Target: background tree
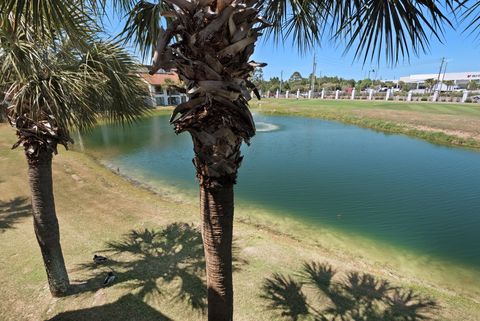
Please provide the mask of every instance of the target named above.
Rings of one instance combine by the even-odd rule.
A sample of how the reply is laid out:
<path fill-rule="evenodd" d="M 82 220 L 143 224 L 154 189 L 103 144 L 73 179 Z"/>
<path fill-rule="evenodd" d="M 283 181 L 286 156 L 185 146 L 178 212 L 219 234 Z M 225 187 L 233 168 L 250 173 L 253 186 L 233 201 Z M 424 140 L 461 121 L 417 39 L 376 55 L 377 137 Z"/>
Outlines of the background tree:
<path fill-rule="evenodd" d="M 271 91 L 273 93 L 280 89 L 280 81 L 279 77 L 271 77 L 268 83 L 267 90 Z"/>
<path fill-rule="evenodd" d="M 258 67 L 256 68 L 255 68 L 252 74 L 251 80 L 257 88 L 260 88 L 264 83 L 263 69 L 259 67 Z"/>
<path fill-rule="evenodd" d="M 480 87 L 477 81 L 473 80 L 470 80 L 467 86 L 467 89 L 470 90 L 478 90 Z"/>
<path fill-rule="evenodd" d="M 145 110 L 144 98 L 145 88 L 134 75 L 135 65 L 127 53 L 115 43 L 98 41 L 94 35 L 84 22 L 90 19 L 84 15 L 84 10 L 78 10 L 67 2 L 64 8 L 62 24 L 52 25 L 58 17 L 41 17 L 41 14 L 52 14 L 28 10 L 15 15 L 17 7 L 9 7 L 10 11 L 2 10 L 0 28 L 0 88 L 4 88 L 4 102 L 7 106 L 7 114 L 9 122 L 16 130 L 18 141 L 13 147 L 23 146 L 28 164 L 28 175 L 32 196 L 32 204 L 35 233 L 40 247 L 46 271 L 50 290 L 53 296 L 61 296 L 67 294 L 69 287 L 69 281 L 61 248 L 59 227 L 55 209 L 52 181 L 52 155 L 57 153 L 57 145 L 62 144 L 67 148 L 73 141 L 69 134 L 72 128 L 83 130 L 95 125 L 97 115 L 113 121 L 130 121 Z M 72 39 L 67 35 L 73 30 L 77 30 L 81 41 Z M 38 32 L 42 25 L 49 30 Z M 74 20 L 71 27 L 67 19 Z"/>
<path fill-rule="evenodd" d="M 290 82 L 294 82 L 301 81 L 303 80 L 302 74 L 301 76 L 300 72 L 296 71 L 294 72 L 293 72 L 289 79 Z"/>
<path fill-rule="evenodd" d="M 372 82 L 370 79 L 364 79 L 357 83 L 357 88 L 358 86 L 359 90 L 364 91 L 366 89 L 371 87 L 373 83 Z"/>
<path fill-rule="evenodd" d="M 394 83 L 391 81 L 386 81 L 384 84 L 385 86 L 389 88 L 393 88 L 394 87 Z"/>
<path fill-rule="evenodd" d="M 444 83 L 447 87 L 447 91 L 453 90 L 452 89 L 455 84 L 456 83 L 452 80 L 446 80 L 448 81 L 444 81 Z"/>
<path fill-rule="evenodd" d="M 427 92 L 431 92 L 433 88 L 436 83 L 436 80 L 432 78 L 428 79 L 427 78 L 424 82 L 425 88 Z"/>

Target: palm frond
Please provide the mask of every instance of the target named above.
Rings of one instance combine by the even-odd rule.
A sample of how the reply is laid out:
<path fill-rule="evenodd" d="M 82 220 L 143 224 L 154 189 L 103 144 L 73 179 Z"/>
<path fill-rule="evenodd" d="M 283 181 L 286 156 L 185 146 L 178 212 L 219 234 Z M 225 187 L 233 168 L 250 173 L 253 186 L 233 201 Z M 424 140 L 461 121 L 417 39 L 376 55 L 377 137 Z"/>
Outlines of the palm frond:
<path fill-rule="evenodd" d="M 95 20 L 93 17 L 93 12 L 98 9 L 97 1 L 93 0 L 78 1 L 74 0 L 66 0 L 62 1 L 52 0 L 4 0 L 0 2 L 0 14 L 2 21 L 10 19 L 15 30 L 22 24 L 32 27 L 37 38 L 52 38 L 61 36 L 62 32 L 72 39 L 84 40 L 96 24 Z"/>
<path fill-rule="evenodd" d="M 27 133 L 33 129 L 42 127 L 57 128 L 50 134 L 48 130 L 44 132 L 66 145 L 69 141 L 68 129 L 72 128 L 87 129 L 94 125 L 99 116 L 114 122 L 129 122 L 140 116 L 148 107 L 145 102 L 146 88 L 140 81 L 136 73 L 137 66 L 128 53 L 115 42 L 89 42 L 87 46 L 75 47 L 75 42 L 67 41 L 55 43 L 50 40 L 41 41 L 33 36 L 34 31 L 33 27 L 23 24 L 14 31 L 13 22 L 0 24 L 0 88 L 6 88 L 5 100 L 8 101 L 11 124 Z M 55 132 L 63 135 L 51 134 Z"/>
<path fill-rule="evenodd" d="M 355 48 L 355 58 L 363 58 L 363 62 L 372 61 L 379 61 L 383 55 L 387 63 L 396 64 L 402 58 L 409 58 L 412 54 L 417 55 L 428 51 L 431 38 L 441 42 L 445 26 L 452 27 L 450 20 L 447 16 L 447 12 L 453 8 L 453 2 L 447 0 L 441 5 L 439 1 L 429 0 L 403 0 L 391 1 L 387 0 L 379 1 L 373 0 L 357 1 L 353 0 L 349 5 L 349 9 L 341 11 L 335 11 L 332 17 L 334 29 L 332 30 L 334 39 L 347 39 L 346 51 Z"/>
<path fill-rule="evenodd" d="M 270 28 L 265 29 L 266 37 L 273 36 L 276 42 L 283 41 L 290 37 L 292 38 L 299 51 L 305 51 L 321 43 L 322 38 L 329 12 L 322 1 L 316 1 L 308 0 L 304 1 L 292 0 L 274 0 L 270 1 L 262 1 L 259 6 L 263 8 L 262 15 L 274 25 Z"/>
<path fill-rule="evenodd" d="M 463 32 L 468 32 L 469 36 L 473 36 L 477 39 L 480 35 L 479 30 L 480 32 L 480 1 L 477 0 L 473 1 L 465 0 L 461 0 L 456 9 L 460 14 L 461 20 L 460 18 L 460 23 L 464 23 L 467 25 L 463 28 Z"/>
<path fill-rule="evenodd" d="M 276 41 L 284 40 L 290 36 L 299 49 L 303 51 L 320 44 L 325 39 L 336 41 L 346 41 L 346 51 L 355 49 L 355 59 L 363 58 L 364 63 L 368 60 L 379 60 L 384 56 L 387 62 L 394 63 L 398 62 L 400 58 L 427 51 L 432 37 L 441 41 L 445 26 L 452 26 L 448 16 L 449 11 L 453 13 L 456 0 L 437 1 L 433 0 L 344 0 L 340 1 L 314 0 L 276 0 L 268 1 L 264 0 L 259 3 L 264 7 L 263 15 L 275 25 L 266 31 L 267 36 L 272 35 Z"/>
<path fill-rule="evenodd" d="M 148 107 L 145 100 L 148 95 L 147 88 L 136 74 L 137 65 L 126 51 L 121 47 L 119 43 L 111 42 L 97 42 L 86 52 L 80 69 L 88 79 L 90 76 L 101 81 L 96 82 L 95 88 L 92 88 L 90 101 L 95 102 L 96 109 L 95 112 L 108 120 L 119 123 L 130 122 L 145 113 Z"/>
<path fill-rule="evenodd" d="M 128 1 L 119 7 L 119 9 L 128 12 L 127 17 L 128 17 L 123 30 L 121 33 L 122 40 L 126 43 L 133 42 L 139 49 L 144 58 L 153 54 L 153 49 L 157 41 L 161 27 L 161 13 L 166 9 L 166 5 L 162 2 L 158 3 L 153 3 L 141 0 L 132 7 L 132 1 Z"/>

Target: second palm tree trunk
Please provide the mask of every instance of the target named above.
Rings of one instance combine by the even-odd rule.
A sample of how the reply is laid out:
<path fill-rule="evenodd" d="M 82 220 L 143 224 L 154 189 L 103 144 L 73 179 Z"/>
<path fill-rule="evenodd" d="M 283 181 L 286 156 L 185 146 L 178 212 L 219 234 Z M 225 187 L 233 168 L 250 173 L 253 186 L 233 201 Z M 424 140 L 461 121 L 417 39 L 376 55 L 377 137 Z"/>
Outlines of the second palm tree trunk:
<path fill-rule="evenodd" d="M 35 234 L 42 253 L 44 264 L 46 271 L 51 294 L 56 297 L 65 295 L 69 287 L 69 280 L 65 265 L 60 242 L 59 224 L 56 215 L 53 192 L 52 175 L 52 153 L 44 148 L 40 148 L 37 156 L 27 155 L 28 163 L 29 167 L 28 174 L 32 197 L 32 204 Z"/>

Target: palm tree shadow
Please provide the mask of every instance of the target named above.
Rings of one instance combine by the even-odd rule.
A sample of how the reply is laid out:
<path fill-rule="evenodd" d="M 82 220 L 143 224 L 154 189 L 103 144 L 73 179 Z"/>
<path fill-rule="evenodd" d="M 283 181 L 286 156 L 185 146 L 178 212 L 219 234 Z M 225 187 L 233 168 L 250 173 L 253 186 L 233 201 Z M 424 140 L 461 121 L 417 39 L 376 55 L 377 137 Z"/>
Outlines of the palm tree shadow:
<path fill-rule="evenodd" d="M 290 320 L 296 321 L 301 317 L 309 314 L 308 303 L 307 305 L 306 297 L 302 291 L 302 284 L 296 281 L 291 277 L 276 273 L 270 278 L 265 279 L 262 288 L 263 294 L 260 296 L 270 302 L 268 304 L 268 309 L 277 310 L 281 316 L 286 317 Z"/>
<path fill-rule="evenodd" d="M 194 310 L 204 313 L 206 308 L 206 299 L 207 295 L 205 277 L 205 267 L 204 252 L 201 234 L 199 230 L 191 225 L 184 223 L 173 223 L 160 230 L 147 229 L 141 230 L 133 230 L 126 234 L 121 241 L 107 243 L 105 248 L 98 252 L 109 257 L 105 264 L 96 264 L 92 262 L 80 265 L 77 270 L 88 272 L 91 278 L 85 282 L 72 285 L 71 294 L 96 291 L 102 286 L 103 279 L 108 271 L 113 271 L 116 277 L 115 281 L 112 285 L 120 285 L 134 291 L 141 299 L 153 299 L 166 298 L 180 302 L 185 302 Z M 247 264 L 245 260 L 237 259 L 238 248 L 234 246 L 235 259 L 234 264 L 234 270 L 238 270 L 241 264 Z"/>
<path fill-rule="evenodd" d="M 186 302 L 195 310 L 204 312 L 206 307 L 205 265 L 201 233 L 191 225 L 183 223 L 173 223 L 161 230 L 146 229 L 142 230 L 132 230 L 120 241 L 107 243 L 105 248 L 100 252 L 107 256 L 108 260 L 103 264 L 88 263 L 80 265 L 79 269 L 90 273 L 92 278 L 85 283 L 72 286 L 72 294 L 83 292 L 96 291 L 101 285 L 107 271 L 113 271 L 116 277 L 113 285 L 120 285 L 134 292 L 142 299 L 156 299 L 163 297 Z"/>
<path fill-rule="evenodd" d="M 151 320 L 166 321 L 172 321 L 172 319 L 159 312 L 147 304 L 139 297 L 132 294 L 127 294 L 115 302 L 99 306 L 60 313 L 47 321 L 80 321 L 103 320 L 128 321 L 134 320 L 139 321 L 147 321 Z"/>
<path fill-rule="evenodd" d="M 0 234 L 6 230 L 11 228 L 22 219 L 31 215 L 31 206 L 29 203 L 27 198 L 17 197 L 7 202 L 0 201 Z"/>
<path fill-rule="evenodd" d="M 291 277 L 275 274 L 270 278 L 265 279 L 262 289 L 264 293 L 260 296 L 268 301 L 268 308 L 283 316 L 287 320 L 297 321 L 300 316 L 306 317 L 310 320 L 324 321 L 345 320 L 372 321 L 403 321 L 428 320 L 434 311 L 438 308 L 438 304 L 432 300 L 421 296 L 410 290 L 391 286 L 388 281 L 376 278 L 372 275 L 353 272 L 348 274 L 344 282 L 337 282 L 331 281 L 336 273 L 330 265 L 313 262 L 304 264 L 302 271 L 298 274 L 302 282 L 298 282 Z M 303 292 L 302 286 L 307 286 L 315 290 L 317 297 L 309 299 Z M 330 303 L 322 305 L 318 302 L 320 297 L 327 298 Z M 295 300 L 291 298 L 302 298 Z"/>

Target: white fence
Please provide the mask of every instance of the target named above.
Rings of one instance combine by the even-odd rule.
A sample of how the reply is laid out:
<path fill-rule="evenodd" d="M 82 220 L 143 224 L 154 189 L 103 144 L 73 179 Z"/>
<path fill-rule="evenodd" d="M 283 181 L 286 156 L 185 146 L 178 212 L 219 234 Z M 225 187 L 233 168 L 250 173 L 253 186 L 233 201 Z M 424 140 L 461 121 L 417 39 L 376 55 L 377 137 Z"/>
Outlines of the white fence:
<path fill-rule="evenodd" d="M 283 93 L 275 92 L 275 95 L 269 92 L 261 97 L 267 98 L 286 99 L 320 99 L 343 100 L 357 100 L 396 101 L 419 102 L 441 102 L 464 103 L 480 103 L 480 95 L 475 92 L 466 91 L 460 92 L 434 92 L 423 94 L 416 93 L 412 91 L 404 92 L 389 90 L 381 92 L 371 90 L 361 91 L 354 89 L 349 91 L 331 90 L 323 90 L 319 92 L 302 92 L 298 91 L 293 93 L 289 91 Z"/>

